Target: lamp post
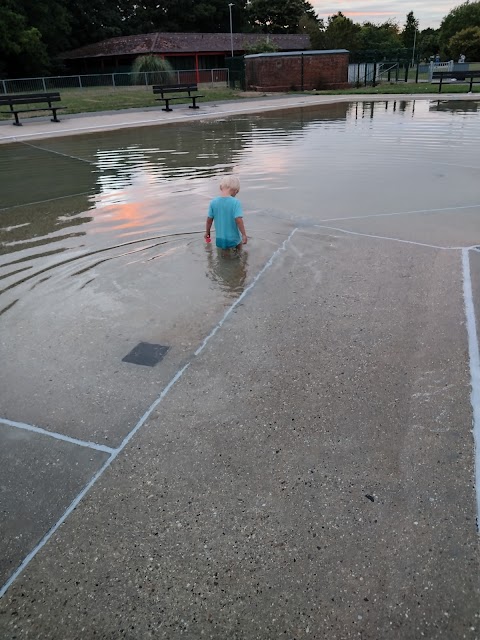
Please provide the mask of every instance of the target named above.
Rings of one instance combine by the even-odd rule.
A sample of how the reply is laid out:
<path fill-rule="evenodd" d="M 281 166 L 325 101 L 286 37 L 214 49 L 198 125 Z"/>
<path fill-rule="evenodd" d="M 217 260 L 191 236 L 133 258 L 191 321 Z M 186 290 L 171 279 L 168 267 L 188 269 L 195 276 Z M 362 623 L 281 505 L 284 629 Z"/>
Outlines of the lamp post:
<path fill-rule="evenodd" d="M 415 25 L 414 37 L 412 55 L 412 69 L 414 65 L 415 50 L 416 46 L 417 28 Z"/>
<path fill-rule="evenodd" d="M 228 5 L 229 9 L 230 21 L 230 27 L 231 47 L 231 56 L 233 59 L 233 51 L 234 53 L 233 44 L 233 37 L 232 18 L 232 6 L 234 6 L 234 3 L 229 3 Z"/>

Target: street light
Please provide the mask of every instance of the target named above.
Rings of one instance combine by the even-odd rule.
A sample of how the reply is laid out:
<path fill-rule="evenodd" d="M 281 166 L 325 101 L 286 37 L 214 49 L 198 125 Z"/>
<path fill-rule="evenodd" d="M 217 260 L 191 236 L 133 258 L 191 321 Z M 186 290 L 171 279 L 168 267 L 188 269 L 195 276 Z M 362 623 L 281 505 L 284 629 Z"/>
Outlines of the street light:
<path fill-rule="evenodd" d="M 417 26 L 415 26 L 414 37 L 412 55 L 412 69 L 414 65 L 414 61 L 416 44 L 417 30 Z"/>
<path fill-rule="evenodd" d="M 231 57 L 233 58 L 234 49 L 233 48 L 233 37 L 232 18 L 232 6 L 234 6 L 234 3 L 229 3 L 228 5 L 229 9 L 230 21 L 230 26 L 231 46 Z"/>

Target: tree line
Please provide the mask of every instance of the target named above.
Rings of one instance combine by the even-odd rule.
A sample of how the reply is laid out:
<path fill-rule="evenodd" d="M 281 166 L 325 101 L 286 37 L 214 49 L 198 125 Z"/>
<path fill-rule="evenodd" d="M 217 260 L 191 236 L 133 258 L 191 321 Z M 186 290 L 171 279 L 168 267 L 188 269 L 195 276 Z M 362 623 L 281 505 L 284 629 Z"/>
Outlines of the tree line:
<path fill-rule="evenodd" d="M 345 48 L 356 54 L 357 58 L 382 60 L 401 56 L 410 58 L 414 55 L 417 60 L 428 60 L 437 55 L 444 59 L 457 59 L 462 53 L 469 61 L 480 61 L 480 1 L 472 2 L 468 1 L 456 7 L 445 16 L 438 29 L 427 28 L 419 31 L 419 23 L 412 11 L 408 13 L 403 27 L 399 27 L 395 22 L 389 21 L 379 24 L 366 22 L 361 25 L 354 22 L 340 12 L 328 18 L 326 24 L 321 21 L 312 21 L 310 17 L 302 17 L 301 28 L 309 34 L 313 48 Z"/>
<path fill-rule="evenodd" d="M 108 38 L 161 31 L 200 32 L 228 32 L 230 28 L 230 9 L 227 0 L 139 0 L 135 4 L 129 0 L 0 0 L 0 77 L 16 77 L 55 74 L 64 72 L 59 55 L 63 52 Z M 461 4 L 445 16 L 438 30 L 428 28 L 418 32 L 418 22 L 411 11 L 402 27 L 389 20 L 380 24 L 369 23 L 359 24 L 339 12 L 324 21 L 318 18 L 309 0 L 236 0 L 231 9 L 235 32 L 288 33 L 308 33 L 313 49 L 346 48 L 353 52 L 373 52 L 378 59 L 394 56 L 401 50 L 415 50 L 420 58 L 428 58 L 439 53 L 444 57 L 455 57 L 462 53 L 470 60 L 480 60 L 480 1 Z"/>

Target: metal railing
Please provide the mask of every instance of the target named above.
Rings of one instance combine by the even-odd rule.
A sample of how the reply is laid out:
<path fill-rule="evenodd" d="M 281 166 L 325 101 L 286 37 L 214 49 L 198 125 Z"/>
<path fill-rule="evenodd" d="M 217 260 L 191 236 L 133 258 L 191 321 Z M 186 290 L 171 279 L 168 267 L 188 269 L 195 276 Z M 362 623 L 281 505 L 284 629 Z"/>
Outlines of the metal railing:
<path fill-rule="evenodd" d="M 356 63 L 349 65 L 348 74 L 348 81 L 349 83 L 357 86 L 370 84 L 376 81 L 378 72 L 377 63 Z"/>
<path fill-rule="evenodd" d="M 447 62 L 431 62 L 430 65 L 430 78 L 433 73 L 434 72 L 438 72 L 442 71 L 447 72 L 452 72 L 454 67 L 454 62 L 455 61 L 451 60 Z"/>
<path fill-rule="evenodd" d="M 108 87 L 113 88 L 141 86 L 148 87 L 155 84 L 175 84 L 193 83 L 214 86 L 222 85 L 229 86 L 229 69 L 223 68 L 202 70 L 182 70 L 167 72 L 118 73 L 47 77 L 12 79 L 0 80 L 0 94 L 31 92 L 45 92 L 50 90 L 69 89 L 86 89 L 94 87 Z"/>
<path fill-rule="evenodd" d="M 433 71 L 472 71 L 480 70 L 480 63 L 473 62 L 465 63 L 457 63 L 453 61 L 441 63 L 417 63 L 413 65 L 407 61 L 397 61 L 387 62 L 383 61 L 377 63 L 373 62 L 367 63 L 357 63 L 349 65 L 348 78 L 348 82 L 358 87 L 362 86 L 373 85 L 384 82 L 393 83 L 405 83 L 409 82 L 420 83 L 431 82 Z"/>

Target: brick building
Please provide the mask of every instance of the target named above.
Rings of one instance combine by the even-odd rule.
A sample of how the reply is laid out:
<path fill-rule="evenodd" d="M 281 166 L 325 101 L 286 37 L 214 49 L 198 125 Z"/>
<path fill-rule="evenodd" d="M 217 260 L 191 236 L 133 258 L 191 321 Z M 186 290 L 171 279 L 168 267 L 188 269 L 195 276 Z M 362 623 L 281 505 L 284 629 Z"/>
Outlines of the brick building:
<path fill-rule="evenodd" d="M 347 88 L 348 82 L 349 51 L 343 50 L 294 51 L 279 53 L 258 54 L 245 56 L 246 70 L 246 88 L 261 91 L 279 91 Z"/>

